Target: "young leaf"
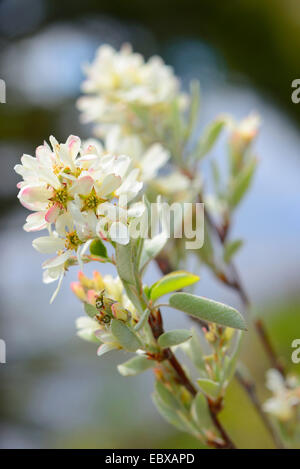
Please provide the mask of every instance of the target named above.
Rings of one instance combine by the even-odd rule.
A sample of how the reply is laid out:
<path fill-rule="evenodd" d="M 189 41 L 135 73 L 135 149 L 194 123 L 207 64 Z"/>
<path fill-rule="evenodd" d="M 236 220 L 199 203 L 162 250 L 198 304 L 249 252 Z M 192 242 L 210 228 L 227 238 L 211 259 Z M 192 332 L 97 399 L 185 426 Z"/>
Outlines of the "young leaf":
<path fill-rule="evenodd" d="M 204 354 L 200 344 L 199 338 L 195 328 L 192 328 L 191 333 L 192 331 L 192 338 L 186 342 L 185 342 L 180 346 L 181 348 L 202 374 L 204 372 L 206 373 L 205 363 L 203 359 Z"/>
<path fill-rule="evenodd" d="M 204 157 L 212 148 L 220 134 L 226 123 L 225 119 L 221 118 L 211 123 L 204 131 L 204 133 L 198 143 L 194 153 L 194 158 L 200 159 Z"/>
<path fill-rule="evenodd" d="M 192 337 L 191 331 L 187 330 L 183 330 L 179 329 L 181 330 L 175 330 L 163 333 L 158 339 L 158 343 L 162 348 L 166 348 L 181 344 L 182 343 L 188 340 Z"/>
<path fill-rule="evenodd" d="M 204 393 L 205 394 L 214 399 L 217 398 L 220 390 L 220 384 L 209 379 L 202 378 L 198 378 L 197 382 L 199 386 Z"/>
<path fill-rule="evenodd" d="M 142 314 L 138 322 L 134 327 L 135 332 L 136 331 L 139 331 L 144 325 L 148 319 L 148 318 L 150 314 L 150 310 L 148 309 L 146 309 Z"/>
<path fill-rule="evenodd" d="M 192 80 L 190 84 L 190 106 L 188 120 L 188 126 L 187 126 L 185 138 L 187 139 L 191 134 L 193 130 L 198 117 L 199 110 L 200 104 L 200 85 L 198 80 Z"/>
<path fill-rule="evenodd" d="M 153 302 L 160 297 L 164 295 L 191 285 L 199 281 L 199 277 L 186 271 L 182 270 L 180 271 L 176 271 L 169 274 L 163 277 L 158 281 L 151 287 L 151 292 L 150 297 Z"/>
<path fill-rule="evenodd" d="M 237 335 L 236 341 L 231 355 L 230 357 L 224 357 L 227 358 L 227 359 L 225 363 L 223 381 L 227 380 L 229 382 L 234 374 L 239 354 L 240 347 L 241 345 L 241 341 L 243 334 L 240 330 Z"/>
<path fill-rule="evenodd" d="M 256 167 L 257 162 L 255 156 L 245 165 L 241 172 L 236 175 L 234 180 L 230 189 L 229 198 L 229 203 L 234 209 L 239 203 L 246 193 L 252 181 Z"/>
<path fill-rule="evenodd" d="M 235 309 L 222 303 L 217 302 L 206 298 L 186 293 L 175 293 L 170 297 L 169 304 L 173 307 L 193 316 L 207 321 L 212 322 L 225 326 L 232 327 L 232 328 L 246 330 L 246 324 L 244 319 L 240 313 Z"/>
<path fill-rule="evenodd" d="M 126 245 L 116 244 L 115 253 L 116 251 L 116 260 L 118 273 L 120 278 L 126 282 L 130 284 L 135 284 L 134 268 L 133 259 L 133 243 L 132 241 Z"/>
<path fill-rule="evenodd" d="M 101 240 L 99 239 L 94 239 L 90 245 L 90 251 L 92 255 L 103 258 L 107 258 L 107 250 L 105 246 Z"/>
<path fill-rule="evenodd" d="M 203 430 L 207 430 L 211 428 L 213 426 L 208 407 L 207 401 L 203 393 L 199 392 L 194 399 L 193 402 L 191 409 L 191 413 L 193 418 L 199 427 L 199 428 Z"/>
<path fill-rule="evenodd" d="M 146 356 L 138 355 L 124 363 L 117 366 L 119 373 L 124 376 L 133 376 L 143 372 L 152 367 L 156 364 L 153 360 L 149 359 Z"/>
<path fill-rule="evenodd" d="M 168 238 L 166 232 L 162 232 L 150 239 L 145 239 L 140 261 L 140 268 L 143 268 L 147 262 L 148 262 L 156 257 L 166 244 Z"/>
<path fill-rule="evenodd" d="M 89 317 L 94 318 L 98 312 L 97 308 L 94 306 L 88 303 L 84 303 L 84 309 L 86 313 Z"/>
<path fill-rule="evenodd" d="M 155 384 L 155 390 L 161 400 L 164 404 L 166 406 L 171 409 L 178 410 L 180 410 L 181 406 L 180 402 L 177 399 L 167 387 L 160 381 L 156 381 Z"/>
<path fill-rule="evenodd" d="M 157 393 L 153 393 L 152 395 L 153 401 L 159 412 L 164 419 L 172 425 L 174 426 L 181 431 L 188 432 L 189 432 L 189 428 L 186 427 L 184 422 L 182 422 L 182 421 L 176 410 L 174 410 L 165 405 L 162 401 Z"/>
<path fill-rule="evenodd" d="M 242 246 L 243 245 L 243 241 L 239 239 L 238 239 L 231 242 L 227 242 L 224 247 L 224 252 L 223 257 L 225 262 L 228 263 L 230 262 L 232 258 L 236 253 Z"/>
<path fill-rule="evenodd" d="M 116 338 L 121 346 L 126 350 L 130 352 L 134 352 L 138 349 L 142 347 L 142 343 L 135 333 L 125 324 L 121 321 L 113 319 L 111 325 L 111 331 L 112 335 Z"/>

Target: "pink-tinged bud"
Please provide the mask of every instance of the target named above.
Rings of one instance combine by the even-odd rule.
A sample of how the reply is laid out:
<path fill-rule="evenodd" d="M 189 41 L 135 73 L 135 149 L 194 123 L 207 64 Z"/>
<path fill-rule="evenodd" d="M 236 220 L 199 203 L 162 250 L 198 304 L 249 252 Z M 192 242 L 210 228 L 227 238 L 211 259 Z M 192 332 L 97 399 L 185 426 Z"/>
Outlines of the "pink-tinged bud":
<path fill-rule="evenodd" d="M 93 281 L 86 276 L 85 275 L 82 271 L 79 271 L 78 275 L 78 279 L 81 285 L 86 288 L 89 289 L 93 288 Z"/>
<path fill-rule="evenodd" d="M 119 303 L 114 303 L 113 305 L 112 303 L 111 309 L 113 316 L 117 319 L 122 321 L 126 321 L 129 319 L 130 315 L 130 313 Z"/>
<path fill-rule="evenodd" d="M 95 306 L 96 302 L 96 300 L 98 297 L 97 292 L 94 290 L 90 289 L 89 291 L 88 289 L 87 295 L 88 303 L 89 303 Z"/>
<path fill-rule="evenodd" d="M 101 275 L 98 271 L 94 271 L 93 274 L 93 278 L 94 286 L 97 291 L 101 291 L 101 290 L 105 289 L 105 285 L 103 279 Z"/>
<path fill-rule="evenodd" d="M 84 289 L 80 283 L 78 282 L 72 282 L 71 284 L 71 288 L 73 292 L 81 301 L 85 302 L 86 300 L 86 295 Z"/>

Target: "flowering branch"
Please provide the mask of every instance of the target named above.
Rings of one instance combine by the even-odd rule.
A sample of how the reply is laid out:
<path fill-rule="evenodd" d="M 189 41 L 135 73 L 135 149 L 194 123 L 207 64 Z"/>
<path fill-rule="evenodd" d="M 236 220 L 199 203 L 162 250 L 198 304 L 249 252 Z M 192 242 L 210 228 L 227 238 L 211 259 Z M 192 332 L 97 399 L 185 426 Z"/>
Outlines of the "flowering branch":
<path fill-rule="evenodd" d="M 229 240 L 229 233 L 234 212 L 250 187 L 257 161 L 252 152 L 252 143 L 257 133 L 259 120 L 255 114 L 238 123 L 228 116 L 219 116 L 193 144 L 193 136 L 199 108 L 199 87 L 196 81 L 192 83 L 189 95 L 181 92 L 179 82 L 171 69 L 157 56 L 146 62 L 126 44 L 119 52 L 107 45 L 99 48 L 94 62 L 85 69 L 84 94 L 78 101 L 82 121 L 94 123 L 94 133 L 100 140 L 91 139 L 85 142 L 71 135 L 64 144 L 54 138 L 37 148 L 35 157 L 24 154 L 14 170 L 24 178 L 18 185 L 20 202 L 33 213 L 28 216 L 24 227 L 26 231 L 48 230 L 48 234 L 33 240 L 33 247 L 41 253 L 54 255 L 43 264 L 44 283 L 59 282 L 51 301 L 56 297 L 68 268 L 80 265 L 79 279 L 70 286 L 83 305 L 86 315 L 77 320 L 78 336 L 98 344 L 97 355 L 101 356 L 112 350 L 122 350 L 135 355 L 117 367 L 122 376 L 132 376 L 152 368 L 156 378 L 153 400 L 160 413 L 167 421 L 211 447 L 233 449 L 234 445 L 219 419 L 218 414 L 223 407 L 227 387 L 235 373 L 242 333 L 247 328 L 243 316 L 233 307 L 184 291 L 198 282 L 198 276 L 185 270 L 187 255 L 185 246 L 188 236 L 177 237 L 187 219 L 192 225 L 195 203 L 205 203 L 204 245 L 193 249 L 194 257 L 209 268 L 216 277 L 239 294 L 245 308 L 249 309 L 249 302 L 233 260 L 242 244 L 241 240 Z M 269 387 L 276 395 L 261 408 L 253 386 L 238 373 L 236 377 L 247 392 L 277 444 L 281 445 L 273 426 L 262 410 L 275 414 L 281 419 L 291 415 L 299 386 L 286 378 L 260 318 L 254 324 L 273 366 L 282 374 Z M 209 195 L 205 188 L 201 164 L 225 128 L 229 131 L 228 148 L 228 171 L 224 177 L 215 159 L 210 163 L 214 190 Z M 201 326 L 200 335 L 193 329 L 164 330 L 159 299 L 169 294 L 168 305 L 189 316 Z M 174 219 L 173 238 L 166 228 L 167 222 L 162 201 L 181 206 L 190 201 L 190 212 Z M 92 261 L 114 264 L 119 277 L 105 276 L 96 271 L 90 279 L 83 274 L 84 265 Z M 151 261 L 158 265 L 162 275 L 153 285 L 144 285 L 143 276 Z M 190 377 L 189 369 L 184 368 L 175 354 L 177 348 L 187 356 L 198 375 L 196 384 Z M 156 212 L 152 218 L 151 202 L 156 202 Z M 198 225 L 195 234 L 197 242 L 200 229 Z M 163 177 L 159 172 L 164 167 Z M 288 408 L 282 406 L 283 399 Z"/>

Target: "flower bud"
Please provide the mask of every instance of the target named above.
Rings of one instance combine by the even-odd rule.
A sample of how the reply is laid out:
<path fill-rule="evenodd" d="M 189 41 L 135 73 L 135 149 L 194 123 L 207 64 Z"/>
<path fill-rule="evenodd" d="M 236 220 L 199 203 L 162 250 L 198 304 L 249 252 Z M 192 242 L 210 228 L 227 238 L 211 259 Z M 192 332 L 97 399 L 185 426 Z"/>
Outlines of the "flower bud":
<path fill-rule="evenodd" d="M 98 297 L 97 292 L 95 290 L 91 289 L 89 290 L 88 290 L 87 294 L 88 302 L 94 306 L 96 305 L 96 300 Z"/>
<path fill-rule="evenodd" d="M 80 300 L 84 302 L 86 301 L 86 296 L 85 291 L 80 282 L 72 282 L 71 284 L 71 288 L 73 292 L 79 299 Z"/>
<path fill-rule="evenodd" d="M 100 291 L 104 289 L 105 287 L 105 285 L 102 277 L 100 273 L 96 271 L 94 271 L 93 274 L 93 281 L 95 290 Z"/>
<path fill-rule="evenodd" d="M 92 289 L 94 287 L 93 280 L 89 279 L 82 271 L 79 271 L 78 275 L 78 279 L 82 286 L 88 289 Z"/>
<path fill-rule="evenodd" d="M 131 316 L 130 312 L 123 307 L 122 306 L 120 303 L 115 303 L 111 305 L 111 310 L 113 315 L 116 319 L 121 320 L 125 322 L 129 320 Z"/>

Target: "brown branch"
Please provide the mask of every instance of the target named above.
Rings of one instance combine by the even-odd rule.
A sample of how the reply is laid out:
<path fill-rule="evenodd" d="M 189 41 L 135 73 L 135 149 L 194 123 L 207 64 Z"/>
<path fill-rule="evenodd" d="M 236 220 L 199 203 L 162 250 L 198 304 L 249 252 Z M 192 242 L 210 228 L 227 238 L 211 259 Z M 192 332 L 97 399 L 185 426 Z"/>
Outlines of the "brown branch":
<path fill-rule="evenodd" d="M 168 361 L 175 372 L 178 382 L 188 390 L 194 398 L 198 392 L 186 374 L 183 368 L 170 348 L 168 348 L 163 350 L 163 359 Z M 212 419 L 224 442 L 223 444 L 216 441 L 208 441 L 207 443 L 215 448 L 232 449 L 236 448 L 234 444 L 220 422 L 217 416 L 218 411 L 208 399 L 208 401 L 210 414 Z M 160 310 L 156 309 L 150 313 L 148 321 L 155 339 L 156 340 L 164 333 L 163 322 Z"/>

